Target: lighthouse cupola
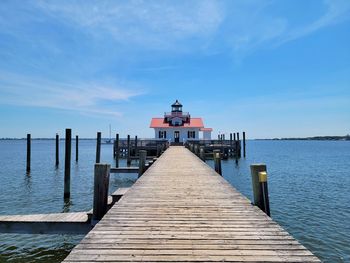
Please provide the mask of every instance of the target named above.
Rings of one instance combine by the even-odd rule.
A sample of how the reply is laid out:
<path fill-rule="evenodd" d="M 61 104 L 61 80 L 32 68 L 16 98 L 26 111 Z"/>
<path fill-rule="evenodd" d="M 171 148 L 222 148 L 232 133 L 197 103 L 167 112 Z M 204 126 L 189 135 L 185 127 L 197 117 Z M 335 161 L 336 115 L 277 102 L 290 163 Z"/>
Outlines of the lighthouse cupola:
<path fill-rule="evenodd" d="M 172 113 L 175 113 L 177 115 L 182 112 L 182 105 L 177 99 L 176 102 L 171 105 L 172 109 Z"/>

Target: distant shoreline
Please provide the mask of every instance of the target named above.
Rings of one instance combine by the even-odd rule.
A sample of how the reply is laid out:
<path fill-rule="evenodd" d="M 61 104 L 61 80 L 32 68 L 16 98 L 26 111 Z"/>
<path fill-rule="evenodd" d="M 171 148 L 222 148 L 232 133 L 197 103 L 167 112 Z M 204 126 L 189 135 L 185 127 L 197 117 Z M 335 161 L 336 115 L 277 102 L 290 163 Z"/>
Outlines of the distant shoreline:
<path fill-rule="evenodd" d="M 298 137 L 292 138 L 277 138 L 251 139 L 252 140 L 303 140 L 303 141 L 307 140 L 326 141 L 350 141 L 350 135 L 345 135 L 347 136 L 322 136 L 306 137 L 296 138 Z M 26 138 L 0 138 L 0 140 L 26 140 Z M 55 138 L 32 138 L 32 140 L 55 140 Z M 96 140 L 96 138 L 79 138 L 79 140 Z M 102 138 L 102 140 L 109 140 L 109 138 Z M 64 138 L 60 138 L 60 140 L 64 140 Z M 76 138 L 72 138 L 73 141 Z"/>
<path fill-rule="evenodd" d="M 27 138 L 0 138 L 0 140 L 27 140 Z M 31 140 L 55 140 L 55 138 L 31 138 Z M 79 138 L 79 140 L 96 140 L 96 138 Z M 109 138 L 101 138 L 101 140 L 109 140 Z M 60 140 L 64 140 L 64 138 L 60 138 Z M 72 140 L 75 140 L 75 138 L 72 138 Z"/>
<path fill-rule="evenodd" d="M 258 140 L 308 140 L 325 141 L 350 141 L 350 135 L 345 135 L 347 136 L 316 136 L 312 137 L 296 138 L 281 138 L 263 139 L 255 139 Z"/>

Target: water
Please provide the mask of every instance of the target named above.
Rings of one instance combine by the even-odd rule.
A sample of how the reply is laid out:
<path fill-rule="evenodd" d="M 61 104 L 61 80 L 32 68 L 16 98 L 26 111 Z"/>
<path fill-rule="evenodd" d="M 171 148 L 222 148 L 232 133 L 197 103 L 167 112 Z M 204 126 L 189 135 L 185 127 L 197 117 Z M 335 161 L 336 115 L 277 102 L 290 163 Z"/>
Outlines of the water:
<path fill-rule="evenodd" d="M 249 164 L 263 162 L 268 166 L 271 214 L 273 218 L 305 246 L 325 262 L 350 262 L 350 174 L 348 166 L 350 162 L 350 142 L 346 141 L 247 141 L 247 158 L 239 160 L 237 164 L 231 159 L 222 163 L 224 177 L 242 193 L 251 199 L 252 195 Z M 61 163 L 59 169 L 54 168 L 54 140 L 50 141 L 32 141 L 32 170 L 29 176 L 25 174 L 25 141 L 0 141 L 0 215 L 13 214 L 42 213 L 89 210 L 92 205 L 93 175 L 93 165 L 95 157 L 95 141 L 80 141 L 79 162 L 72 161 L 71 203 L 65 204 L 63 200 L 63 142 L 61 142 Z M 80 240 L 83 236 L 35 235 L 0 234 L 0 262 L 60 262 Z M 138 176 L 127 174 L 119 175 L 111 174 L 110 193 L 119 187 L 131 186 Z M 101 161 L 113 164 L 112 145 L 102 145 Z M 208 161 L 209 165 L 213 166 L 212 162 Z M 72 154 L 74 160 L 74 148 Z"/>
<path fill-rule="evenodd" d="M 30 174 L 26 174 L 25 170 L 26 164 L 26 141 L 0 141 L 0 215 L 13 214 L 48 213 L 87 211 L 92 208 L 93 192 L 93 168 L 95 161 L 96 142 L 92 140 L 79 140 L 79 162 L 75 163 L 75 147 L 72 147 L 71 188 L 71 195 L 70 202 L 65 203 L 63 198 L 64 158 L 64 141 L 60 141 L 60 164 L 57 170 L 55 166 L 55 140 L 32 140 L 32 161 Z M 84 237 L 75 235 L 32 235 L 0 234 L 0 262 L 61 262 L 69 252 Z M 138 179 L 136 174 L 111 174 L 109 191 L 111 193 L 120 187 L 129 187 Z M 101 144 L 101 162 L 114 164 L 111 144 Z M 120 166 L 126 166 L 125 160 L 120 160 Z M 75 146 L 75 141 L 72 141 L 72 146 Z"/>
<path fill-rule="evenodd" d="M 350 158 L 350 141 L 249 141 L 247 145 L 247 158 L 239 160 L 237 166 L 233 160 L 223 161 L 223 173 L 225 178 L 243 194 L 252 200 L 252 190 L 249 164 L 262 162 L 267 164 L 269 193 L 272 218 L 315 254 L 324 262 L 350 262 L 350 174 L 349 170 Z"/>

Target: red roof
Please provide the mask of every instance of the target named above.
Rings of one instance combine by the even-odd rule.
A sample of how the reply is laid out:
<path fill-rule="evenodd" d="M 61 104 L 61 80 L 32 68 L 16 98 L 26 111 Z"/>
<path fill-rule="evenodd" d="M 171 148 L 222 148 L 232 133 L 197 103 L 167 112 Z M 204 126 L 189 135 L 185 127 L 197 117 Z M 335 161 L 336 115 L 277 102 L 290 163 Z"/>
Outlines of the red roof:
<path fill-rule="evenodd" d="M 169 123 L 165 123 L 164 120 L 164 118 L 152 118 L 150 126 L 150 128 L 173 128 L 171 127 L 178 128 L 204 128 L 204 124 L 203 123 L 202 118 L 190 118 L 190 123 L 184 123 L 184 125 L 180 126 L 170 126 Z"/>
<path fill-rule="evenodd" d="M 210 132 L 214 130 L 211 128 L 201 128 L 200 131 L 210 131 Z"/>

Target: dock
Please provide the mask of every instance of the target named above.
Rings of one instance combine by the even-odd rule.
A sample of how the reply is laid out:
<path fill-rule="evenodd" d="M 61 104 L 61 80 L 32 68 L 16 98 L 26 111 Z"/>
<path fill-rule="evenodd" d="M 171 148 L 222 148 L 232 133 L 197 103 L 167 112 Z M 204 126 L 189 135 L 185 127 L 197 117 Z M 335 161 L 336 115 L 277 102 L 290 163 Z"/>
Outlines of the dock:
<path fill-rule="evenodd" d="M 194 154 L 184 147 L 178 146 L 173 146 L 168 148 L 120 199 L 70 253 L 64 262 L 192 262 L 319 262 L 321 261 L 297 241 L 286 231 L 229 184 L 223 177 L 218 174 Z"/>
<path fill-rule="evenodd" d="M 91 211 L 79 212 L 60 213 L 42 214 L 16 215 L 0 215 L 0 233 L 30 234 L 77 234 L 86 235 L 92 229 L 91 218 L 93 214 L 93 209 L 89 210 Z M 112 196 L 108 196 L 107 203 L 108 208 L 112 207 L 130 188 L 119 188 L 110 195 Z"/>
<path fill-rule="evenodd" d="M 85 234 L 91 230 L 91 226 L 89 223 L 89 218 L 87 212 L 73 212 L 71 213 L 65 213 L 43 214 L 21 215 L 16 215 L 0 216 L 0 232 L 4 233 L 31 234 Z"/>

